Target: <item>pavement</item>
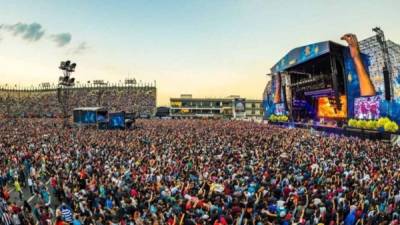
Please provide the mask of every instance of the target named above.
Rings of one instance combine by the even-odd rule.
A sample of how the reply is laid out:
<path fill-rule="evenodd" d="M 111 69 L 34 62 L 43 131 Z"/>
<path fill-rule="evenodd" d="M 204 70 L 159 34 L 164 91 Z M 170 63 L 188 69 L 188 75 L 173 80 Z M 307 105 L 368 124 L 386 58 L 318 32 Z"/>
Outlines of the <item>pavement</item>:
<path fill-rule="evenodd" d="M 20 206 L 22 206 L 24 200 L 27 200 L 29 204 L 30 204 L 32 208 L 38 203 L 40 199 L 40 195 L 31 194 L 28 185 L 24 186 L 26 187 L 22 187 L 23 196 L 23 200 L 20 199 L 18 192 L 15 191 L 14 187 L 10 187 L 9 185 L 8 189 L 10 194 L 9 202 L 11 202 L 15 203 Z M 51 199 L 51 208 L 54 209 L 59 205 L 59 203 L 55 197 L 53 193 L 50 193 Z M 49 179 L 46 183 L 46 185 L 51 191 L 50 181 Z"/>

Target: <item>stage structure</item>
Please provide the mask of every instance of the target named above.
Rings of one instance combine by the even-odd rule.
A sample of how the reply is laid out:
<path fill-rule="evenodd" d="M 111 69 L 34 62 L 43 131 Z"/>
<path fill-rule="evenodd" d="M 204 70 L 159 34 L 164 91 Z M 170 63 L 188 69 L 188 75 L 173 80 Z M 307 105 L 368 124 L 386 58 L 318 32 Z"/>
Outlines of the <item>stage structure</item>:
<path fill-rule="evenodd" d="M 73 119 L 74 123 L 81 124 L 96 124 L 99 122 L 103 122 L 107 120 L 108 116 L 108 112 L 105 108 L 99 107 L 84 107 L 80 108 L 75 108 L 73 111 Z"/>
<path fill-rule="evenodd" d="M 66 61 L 62 61 L 60 64 L 59 69 L 63 71 L 63 76 L 60 76 L 59 79 L 57 91 L 57 98 L 59 103 L 60 103 L 63 119 L 63 125 L 66 126 L 68 125 L 68 113 L 69 109 L 70 93 L 70 87 L 73 87 L 75 84 L 75 79 L 71 75 L 74 71 L 75 73 L 76 63 L 70 63 L 72 62 L 68 60 Z M 47 88 L 51 86 L 46 84 L 44 88 Z"/>
<path fill-rule="evenodd" d="M 370 120 L 386 116 L 400 124 L 400 55 L 399 46 L 390 41 L 386 43 L 381 29 L 373 28 L 377 35 L 367 41 L 363 41 L 360 49 L 356 36 L 352 34 L 347 34 L 342 37 L 344 45 L 329 41 L 316 43 L 296 48 L 290 51 L 272 67 L 269 75 L 271 79 L 264 90 L 264 118 L 268 119 L 272 115 L 287 115 L 291 121 L 303 123 L 329 121 L 337 126 L 351 118 Z M 384 62 L 380 64 L 376 62 Z"/>
<path fill-rule="evenodd" d="M 77 108 L 73 110 L 73 120 L 75 125 L 82 126 L 88 126 L 93 125 L 101 129 L 123 129 L 131 127 L 134 120 L 126 118 L 126 113 L 122 111 L 120 112 L 111 112 L 109 113 L 107 109 L 102 107 L 83 107 L 81 108 Z"/>

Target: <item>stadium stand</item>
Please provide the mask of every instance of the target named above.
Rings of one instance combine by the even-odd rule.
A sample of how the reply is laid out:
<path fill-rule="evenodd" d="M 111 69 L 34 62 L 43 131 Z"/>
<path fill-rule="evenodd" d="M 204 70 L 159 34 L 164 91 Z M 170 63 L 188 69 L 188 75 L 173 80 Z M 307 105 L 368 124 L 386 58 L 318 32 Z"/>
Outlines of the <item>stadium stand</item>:
<path fill-rule="evenodd" d="M 4 87 L 0 88 L 0 117 L 60 117 L 62 113 L 61 106 L 59 102 L 59 96 L 60 92 L 69 91 L 68 105 L 68 112 L 71 113 L 73 108 L 78 107 L 90 107 L 95 106 L 104 107 L 111 111 L 122 111 L 140 114 L 154 115 L 156 108 L 156 89 L 155 85 L 134 85 L 116 84 L 94 85 L 87 84 L 83 85 L 79 85 L 67 89 L 54 87 L 46 88 L 31 88 L 27 89 L 19 88 L 10 88 Z"/>

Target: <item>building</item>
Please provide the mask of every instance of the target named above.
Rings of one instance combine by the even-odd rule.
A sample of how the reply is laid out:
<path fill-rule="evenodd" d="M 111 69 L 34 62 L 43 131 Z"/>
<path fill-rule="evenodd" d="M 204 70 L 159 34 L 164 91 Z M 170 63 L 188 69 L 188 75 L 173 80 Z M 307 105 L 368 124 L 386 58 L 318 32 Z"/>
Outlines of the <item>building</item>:
<path fill-rule="evenodd" d="M 170 98 L 171 112 L 171 118 L 228 118 L 226 119 L 234 118 L 238 118 L 257 119 L 262 118 L 263 113 L 262 104 L 262 100 L 246 99 L 234 95 L 223 98 L 193 98 L 192 95 L 185 94 L 180 96 L 179 98 Z"/>

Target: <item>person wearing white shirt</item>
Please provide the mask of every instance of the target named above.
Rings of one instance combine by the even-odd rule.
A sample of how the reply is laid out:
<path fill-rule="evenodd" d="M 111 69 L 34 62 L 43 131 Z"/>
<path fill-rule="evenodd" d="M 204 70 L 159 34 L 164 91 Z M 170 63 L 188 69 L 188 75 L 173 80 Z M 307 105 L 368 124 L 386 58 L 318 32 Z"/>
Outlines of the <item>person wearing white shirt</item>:
<path fill-rule="evenodd" d="M 28 177 L 28 180 L 27 180 L 29 188 L 31 195 L 33 195 L 34 194 L 33 189 L 33 184 L 34 186 L 33 181 L 31 177 Z"/>

